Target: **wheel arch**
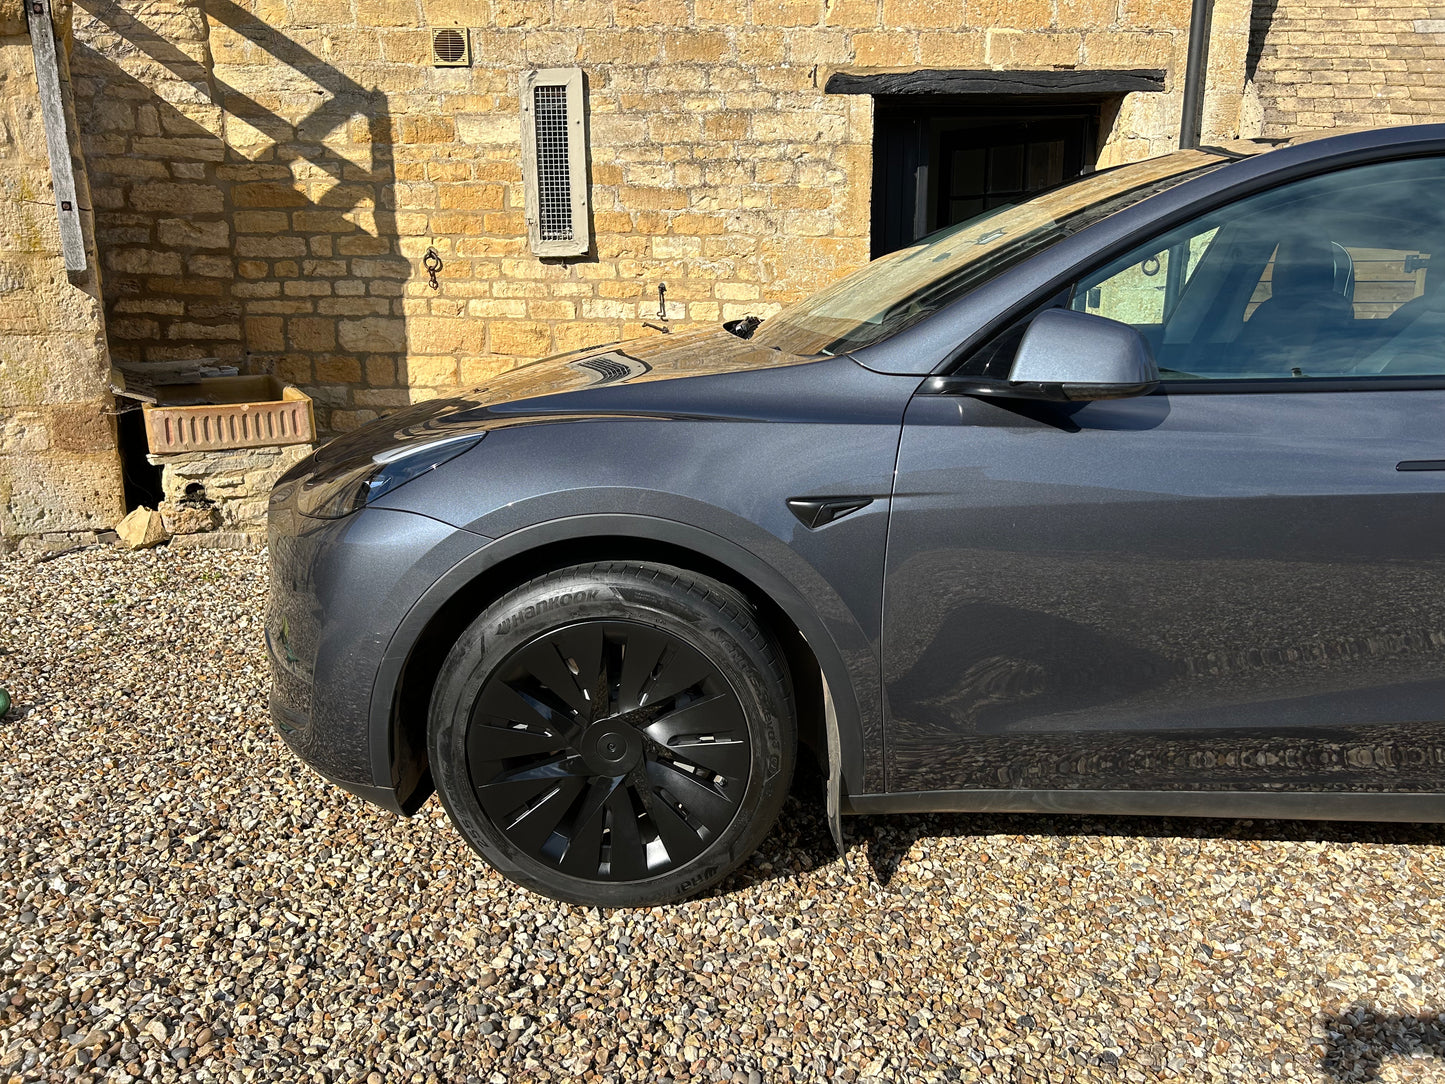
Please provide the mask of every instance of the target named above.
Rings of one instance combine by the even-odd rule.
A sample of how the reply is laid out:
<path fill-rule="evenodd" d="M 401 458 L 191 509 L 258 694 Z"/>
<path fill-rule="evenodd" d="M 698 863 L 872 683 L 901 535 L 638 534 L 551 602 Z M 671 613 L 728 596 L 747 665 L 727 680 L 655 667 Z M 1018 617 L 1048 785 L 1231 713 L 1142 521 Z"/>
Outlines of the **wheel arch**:
<path fill-rule="evenodd" d="M 373 776 L 380 785 L 392 787 L 403 813 L 414 813 L 432 792 L 426 752 L 426 724 L 431 692 L 444 658 L 457 637 L 481 610 L 512 588 L 552 569 L 601 560 L 640 560 L 674 565 L 727 583 L 747 596 L 782 647 L 794 688 L 801 744 L 817 757 L 821 770 L 847 789 L 851 781 L 857 789 L 864 777 L 864 730 L 848 667 L 822 620 L 783 574 L 749 551 L 713 533 L 680 522 L 633 515 L 585 515 L 539 524 L 499 538 L 452 567 L 415 604 L 389 643 L 372 692 L 369 727 Z M 832 720 L 826 718 L 824 682 L 831 700 Z"/>

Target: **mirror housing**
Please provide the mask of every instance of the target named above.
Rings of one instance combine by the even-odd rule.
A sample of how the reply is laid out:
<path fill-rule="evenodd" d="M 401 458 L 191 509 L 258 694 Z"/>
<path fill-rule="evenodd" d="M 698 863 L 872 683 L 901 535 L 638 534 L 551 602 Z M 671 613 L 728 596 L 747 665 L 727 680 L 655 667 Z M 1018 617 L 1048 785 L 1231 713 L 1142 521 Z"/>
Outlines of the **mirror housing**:
<path fill-rule="evenodd" d="M 1159 373 L 1148 342 L 1134 327 L 1108 318 L 1063 308 L 1049 308 L 1037 314 L 1030 323 L 1018 347 L 1006 380 L 983 378 L 949 378 L 950 390 L 956 393 L 1075 402 L 1138 396 L 1152 391 L 1159 383 Z"/>

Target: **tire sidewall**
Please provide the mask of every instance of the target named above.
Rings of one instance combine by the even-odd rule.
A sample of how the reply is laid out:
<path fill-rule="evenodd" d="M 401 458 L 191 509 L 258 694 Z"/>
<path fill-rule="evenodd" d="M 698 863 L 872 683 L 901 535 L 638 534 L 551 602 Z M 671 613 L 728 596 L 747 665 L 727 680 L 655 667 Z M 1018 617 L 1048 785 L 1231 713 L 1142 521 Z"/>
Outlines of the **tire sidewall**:
<path fill-rule="evenodd" d="M 775 648 L 757 624 L 746 601 L 735 591 L 666 566 L 605 565 L 572 567 L 535 580 L 503 596 L 467 627 L 442 664 L 431 703 L 428 731 L 430 768 L 444 807 L 467 841 L 504 876 L 546 895 L 582 906 L 641 906 L 681 899 L 720 879 L 756 849 L 776 819 L 791 780 L 796 733 L 790 691 Z M 470 781 L 466 743 L 471 710 L 485 683 L 516 650 L 550 631 L 593 620 L 623 620 L 654 626 L 687 642 L 716 665 L 737 696 L 746 718 L 753 753 L 748 782 L 732 822 L 701 854 L 678 868 L 641 882 L 588 881 L 544 865 L 515 846 L 483 812 Z"/>

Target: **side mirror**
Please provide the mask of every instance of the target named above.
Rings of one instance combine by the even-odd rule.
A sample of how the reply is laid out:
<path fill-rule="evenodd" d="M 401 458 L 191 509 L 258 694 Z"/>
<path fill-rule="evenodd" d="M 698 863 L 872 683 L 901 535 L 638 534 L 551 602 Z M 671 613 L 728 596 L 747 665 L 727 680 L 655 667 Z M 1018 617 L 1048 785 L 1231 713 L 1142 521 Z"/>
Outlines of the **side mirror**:
<path fill-rule="evenodd" d="M 1060 308 L 1045 309 L 1032 319 L 1019 345 L 1006 380 L 979 378 L 948 378 L 954 393 L 1073 402 L 1137 396 L 1151 392 L 1159 383 L 1159 373 L 1148 342 L 1134 327 L 1096 315 Z"/>
<path fill-rule="evenodd" d="M 1134 327 L 1107 318 L 1062 308 L 1051 308 L 1039 313 L 1031 322 L 1019 346 L 1008 376 L 1008 384 L 1055 389 L 1069 402 L 1136 396 L 1153 390 L 1160 378 L 1149 344 Z"/>

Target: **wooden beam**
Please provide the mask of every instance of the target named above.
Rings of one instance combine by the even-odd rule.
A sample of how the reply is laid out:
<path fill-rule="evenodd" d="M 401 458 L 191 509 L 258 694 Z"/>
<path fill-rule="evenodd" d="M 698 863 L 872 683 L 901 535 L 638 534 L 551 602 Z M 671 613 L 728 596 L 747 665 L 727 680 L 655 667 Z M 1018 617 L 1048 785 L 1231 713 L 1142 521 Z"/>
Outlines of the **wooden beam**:
<path fill-rule="evenodd" d="M 1156 69 L 1115 70 L 1111 69 L 1018 71 L 976 70 L 927 70 L 871 74 L 833 73 L 827 81 L 824 92 L 836 94 L 1012 96 L 1024 95 L 1059 96 L 1068 95 L 1077 98 L 1106 98 L 1133 92 L 1158 92 L 1164 89 L 1165 71 Z"/>
<path fill-rule="evenodd" d="M 58 218 L 62 251 L 67 272 L 84 272 L 87 267 L 85 248 L 75 190 L 74 174 L 62 100 L 54 30 L 50 10 L 50 0 L 24 0 L 28 19 Z"/>

